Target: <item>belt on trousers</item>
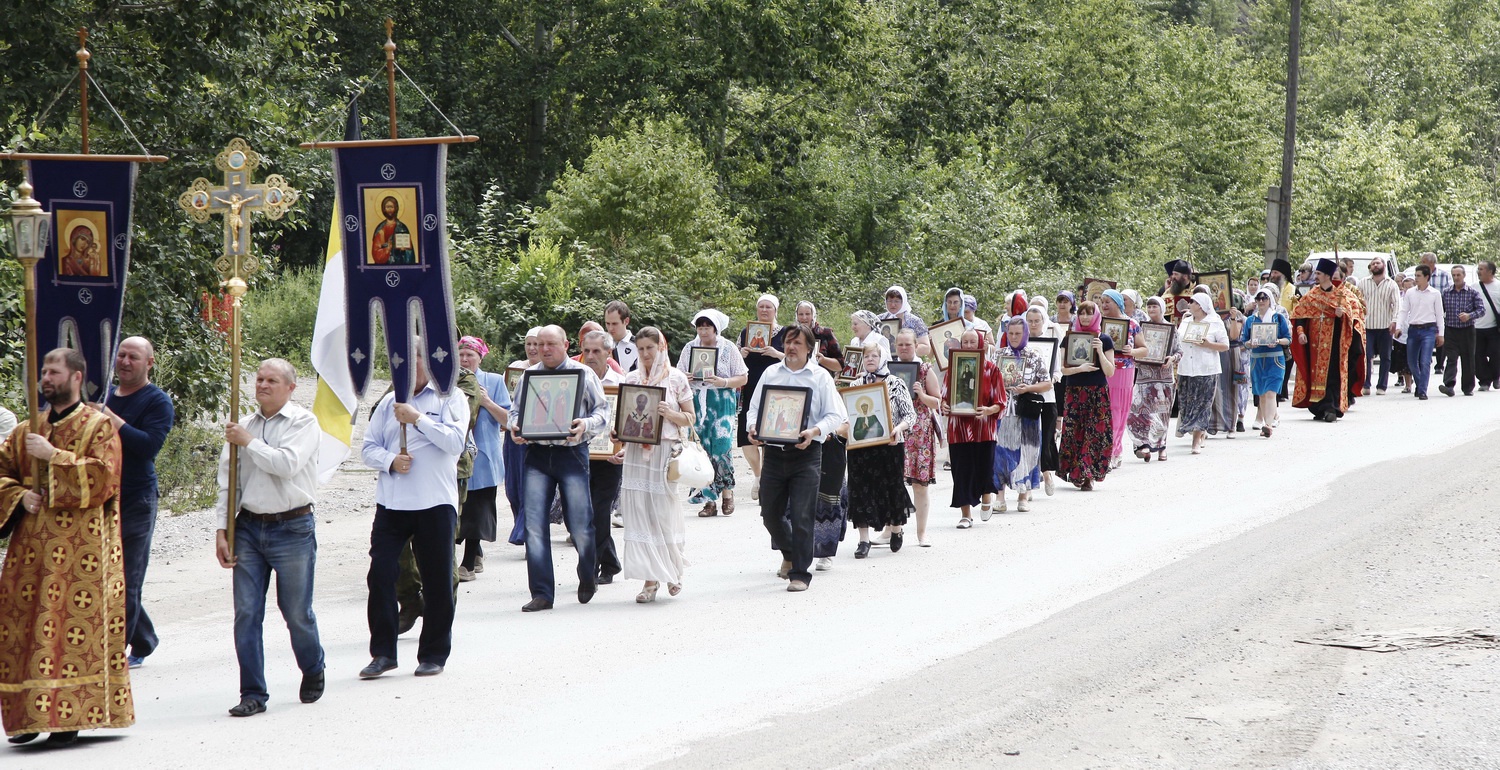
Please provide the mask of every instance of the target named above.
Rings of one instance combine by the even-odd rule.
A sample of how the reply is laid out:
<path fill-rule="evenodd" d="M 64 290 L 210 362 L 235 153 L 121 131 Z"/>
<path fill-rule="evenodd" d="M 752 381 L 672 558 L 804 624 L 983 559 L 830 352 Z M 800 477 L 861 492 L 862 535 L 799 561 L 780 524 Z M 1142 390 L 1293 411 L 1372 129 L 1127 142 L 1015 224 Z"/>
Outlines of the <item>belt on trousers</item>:
<path fill-rule="evenodd" d="M 1434 328 L 1436 327 L 1436 323 L 1435 322 L 1431 323 L 1418 323 L 1410 324 L 1409 328 L 1419 329 Z"/>
<path fill-rule="evenodd" d="M 286 511 L 275 513 L 257 513 L 244 508 L 240 508 L 240 514 L 258 521 L 275 522 L 281 522 L 307 515 L 313 514 L 313 505 L 309 504 Z"/>

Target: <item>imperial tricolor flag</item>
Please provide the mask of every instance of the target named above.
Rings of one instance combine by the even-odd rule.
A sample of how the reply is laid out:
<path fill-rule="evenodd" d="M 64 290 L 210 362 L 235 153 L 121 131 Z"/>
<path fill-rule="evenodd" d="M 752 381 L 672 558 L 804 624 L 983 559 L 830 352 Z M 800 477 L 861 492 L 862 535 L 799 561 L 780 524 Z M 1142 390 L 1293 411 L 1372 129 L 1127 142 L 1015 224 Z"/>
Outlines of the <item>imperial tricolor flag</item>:
<path fill-rule="evenodd" d="M 411 393 L 412 361 L 423 355 L 433 384 L 445 394 L 453 387 L 457 374 L 456 339 L 446 247 L 446 145 L 434 143 L 335 148 L 334 162 L 347 294 L 347 362 L 355 390 L 362 396 L 371 376 L 371 358 L 375 349 L 372 318 L 381 317 L 394 390 L 399 402 L 405 402 Z M 424 349 L 418 350 L 414 339 L 419 332 L 425 337 Z"/>
<path fill-rule="evenodd" d="M 112 375 L 113 357 L 118 338 L 129 260 L 133 189 L 137 170 L 135 162 L 92 160 L 27 160 L 27 178 L 34 188 L 34 197 L 52 214 L 54 235 L 45 259 L 37 264 L 37 335 L 40 354 L 61 346 L 79 349 L 88 364 L 85 399 L 101 400 Z"/>

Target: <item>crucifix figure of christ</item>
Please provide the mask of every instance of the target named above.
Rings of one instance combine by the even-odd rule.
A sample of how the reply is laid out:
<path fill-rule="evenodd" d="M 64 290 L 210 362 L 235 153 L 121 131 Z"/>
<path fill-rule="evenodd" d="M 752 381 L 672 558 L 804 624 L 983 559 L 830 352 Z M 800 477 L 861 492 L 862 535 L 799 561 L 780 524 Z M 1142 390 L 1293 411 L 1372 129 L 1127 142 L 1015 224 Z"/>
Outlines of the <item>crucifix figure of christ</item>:
<path fill-rule="evenodd" d="M 248 278 L 260 267 L 250 251 L 250 226 L 253 215 L 258 212 L 272 219 L 279 219 L 298 198 L 299 192 L 288 186 L 280 175 L 269 175 L 263 184 L 253 184 L 250 177 L 260 163 L 260 156 L 240 138 L 235 138 L 216 157 L 215 166 L 225 174 L 223 187 L 212 187 L 205 178 L 199 178 L 179 197 L 179 205 L 198 222 L 208 222 L 214 213 L 224 216 L 224 252 L 214 263 L 222 278 L 221 286 L 229 296 L 231 328 L 230 336 L 231 366 L 229 422 L 239 422 L 241 372 L 241 300 L 248 290 Z M 231 443 L 229 447 L 228 510 L 227 536 L 232 554 L 234 545 L 234 524 L 238 509 L 238 446 Z"/>

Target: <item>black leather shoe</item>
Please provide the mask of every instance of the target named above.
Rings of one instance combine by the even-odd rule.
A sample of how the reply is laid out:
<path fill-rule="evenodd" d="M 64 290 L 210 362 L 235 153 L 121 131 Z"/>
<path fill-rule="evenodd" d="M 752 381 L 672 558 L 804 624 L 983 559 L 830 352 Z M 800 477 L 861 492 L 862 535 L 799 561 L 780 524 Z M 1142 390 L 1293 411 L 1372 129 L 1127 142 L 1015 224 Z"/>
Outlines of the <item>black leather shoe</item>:
<path fill-rule="evenodd" d="M 77 741 L 78 735 L 78 731 L 64 731 L 60 732 L 53 732 L 49 734 L 47 745 L 50 748 L 65 747 L 73 744 Z"/>
<path fill-rule="evenodd" d="M 420 662 L 414 672 L 415 676 L 434 676 L 442 673 L 445 668 L 441 665 L 430 662 Z"/>
<path fill-rule="evenodd" d="M 898 552 L 903 547 L 904 532 L 895 532 L 897 533 L 892 533 L 889 545 L 890 551 L 893 553 Z"/>
<path fill-rule="evenodd" d="M 7 738 L 8 743 L 15 745 L 20 745 L 32 742 L 41 736 L 41 733 L 26 733 Z"/>
<path fill-rule="evenodd" d="M 371 679 L 376 678 L 389 671 L 398 667 L 397 660 L 385 657 L 376 657 L 359 673 L 360 679 Z"/>
<path fill-rule="evenodd" d="M 581 583 L 577 593 L 579 604 L 587 604 L 593 597 L 597 590 L 597 584 L 592 581 L 584 583 Z"/>
<path fill-rule="evenodd" d="M 855 554 L 855 559 L 866 559 L 871 549 L 871 543 L 868 541 L 861 541 L 858 545 Z"/>
<path fill-rule="evenodd" d="M 534 598 L 522 607 L 522 612 L 533 612 L 545 610 L 550 610 L 554 607 L 552 602 L 541 598 Z"/>
<path fill-rule="evenodd" d="M 1438 391 L 1449 397 L 1453 397 L 1455 394 L 1454 390 L 1450 385 L 1443 384 L 1438 387 Z"/>
<path fill-rule="evenodd" d="M 323 671 L 310 674 L 305 674 L 302 679 L 299 694 L 302 703 L 314 703 L 322 697 L 325 689 L 325 675 Z"/>
<path fill-rule="evenodd" d="M 604 572 L 596 580 L 596 585 L 608 585 L 613 583 L 614 573 Z"/>
<path fill-rule="evenodd" d="M 245 696 L 238 705 L 229 709 L 228 712 L 232 717 L 246 717 L 251 716 L 265 712 L 267 708 L 265 703 Z"/>

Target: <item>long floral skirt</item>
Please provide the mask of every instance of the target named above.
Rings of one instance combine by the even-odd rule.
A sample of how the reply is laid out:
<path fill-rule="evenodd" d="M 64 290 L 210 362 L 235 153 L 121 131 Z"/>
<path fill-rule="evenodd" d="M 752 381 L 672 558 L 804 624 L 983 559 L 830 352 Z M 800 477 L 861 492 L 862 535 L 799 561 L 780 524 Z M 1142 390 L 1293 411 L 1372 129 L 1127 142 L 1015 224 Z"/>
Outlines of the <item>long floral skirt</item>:
<path fill-rule="evenodd" d="M 935 481 L 936 455 L 936 424 L 931 411 L 926 406 L 916 408 L 916 423 L 906 436 L 905 466 L 904 473 L 906 483 L 917 485 L 930 485 Z"/>
<path fill-rule="evenodd" d="M 994 478 L 995 441 L 949 443 L 949 453 L 953 486 L 951 508 L 979 505 L 984 494 L 991 494 L 999 491 Z"/>
<path fill-rule="evenodd" d="M 1219 352 L 1221 372 L 1217 377 L 1217 387 L 1211 422 L 1208 429 L 1210 434 L 1225 433 L 1231 437 L 1235 429 L 1238 412 L 1238 397 L 1234 371 L 1234 349 Z"/>
<path fill-rule="evenodd" d="M 1081 483 L 1087 480 L 1102 481 L 1109 472 L 1114 434 L 1107 385 L 1070 385 L 1066 390 L 1065 412 L 1067 416 L 1059 447 L 1059 475 L 1066 480 Z"/>
<path fill-rule="evenodd" d="M 1002 418 L 998 423 L 994 467 L 996 489 L 1012 488 L 1022 493 L 1041 486 L 1042 422 L 1040 417 L 1026 418 L 1012 414 Z"/>
<path fill-rule="evenodd" d="M 1205 375 L 1201 376 L 1179 376 L 1178 387 L 1179 419 L 1175 434 L 1180 437 L 1196 431 L 1210 431 L 1216 426 L 1215 419 L 1216 395 L 1219 389 L 1220 375 Z"/>
<path fill-rule="evenodd" d="M 671 583 L 681 583 L 687 562 L 684 556 L 685 524 L 676 484 L 667 481 L 666 473 L 676 441 L 666 440 L 660 446 L 650 447 L 633 443 L 626 444 L 619 501 L 619 507 L 624 526 L 622 560 L 624 578 Z"/>
<path fill-rule="evenodd" d="M 1123 453 L 1124 441 L 1128 418 L 1133 400 L 1134 390 L 1135 368 L 1116 367 L 1114 374 L 1108 378 L 1108 395 L 1111 415 L 1112 441 L 1111 457 L 1118 457 Z"/>
<path fill-rule="evenodd" d="M 882 527 L 904 525 L 915 509 L 904 482 L 905 453 L 903 443 L 857 449 L 848 453 L 848 472 L 851 490 L 849 512 L 850 523 L 856 527 Z"/>
<path fill-rule="evenodd" d="M 1128 422 L 1134 449 L 1145 449 L 1150 452 L 1159 452 L 1165 449 L 1165 440 L 1168 432 L 1174 392 L 1173 383 L 1168 382 L 1140 382 L 1135 385 L 1132 407 Z"/>
<path fill-rule="evenodd" d="M 700 441 L 708 455 L 714 470 L 714 478 L 709 487 L 695 490 L 690 501 L 695 504 L 718 500 L 724 491 L 733 491 L 735 480 L 732 454 L 735 444 L 738 399 L 736 391 L 726 388 L 707 388 L 694 391 L 695 425 Z"/>

